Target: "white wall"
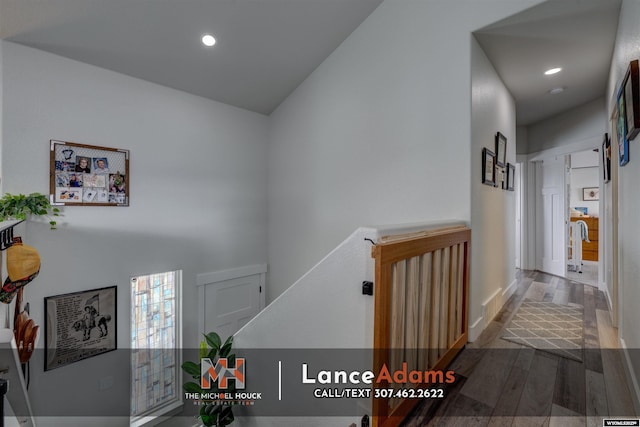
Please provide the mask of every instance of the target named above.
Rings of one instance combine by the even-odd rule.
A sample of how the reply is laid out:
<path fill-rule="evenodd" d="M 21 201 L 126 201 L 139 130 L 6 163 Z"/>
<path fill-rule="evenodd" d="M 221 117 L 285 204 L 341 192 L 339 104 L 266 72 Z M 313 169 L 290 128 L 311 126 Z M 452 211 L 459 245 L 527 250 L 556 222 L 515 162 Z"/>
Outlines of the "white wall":
<path fill-rule="evenodd" d="M 608 125 L 604 99 L 600 98 L 586 104 L 532 125 L 528 126 L 528 154 L 554 149 L 570 147 L 563 154 L 600 146 Z"/>
<path fill-rule="evenodd" d="M 584 201 L 584 194 L 583 189 L 588 188 L 599 187 L 601 178 L 599 166 L 601 151 L 588 150 L 572 153 L 570 157 L 571 172 L 570 181 L 570 207 L 587 207 L 589 215 L 598 217 L 600 201 Z"/>
<path fill-rule="evenodd" d="M 589 216 L 599 216 L 599 201 L 587 201 L 583 200 L 583 189 L 588 188 L 599 187 L 600 183 L 600 175 L 598 167 L 589 167 L 587 168 L 572 168 L 571 171 L 570 198 L 570 207 L 587 207 Z"/>
<path fill-rule="evenodd" d="M 450 3 L 437 0 L 385 0 L 272 115 L 269 142 L 269 237 L 270 289 L 267 297 L 271 300 L 282 292 L 356 228 L 362 225 L 456 219 L 470 220 L 471 215 L 471 181 L 470 82 L 471 32 L 541 1 L 464 0 L 451 7 Z"/>
<path fill-rule="evenodd" d="M 638 287 L 638 278 L 640 274 L 640 241 L 634 231 L 640 229 L 640 197 L 638 193 L 638 182 L 640 182 L 640 163 L 637 153 L 639 139 L 635 138 L 630 144 L 630 161 L 626 166 L 618 168 L 618 223 L 619 235 L 618 248 L 619 260 L 618 264 L 619 294 L 619 336 L 625 346 L 630 349 L 640 348 L 640 330 L 637 326 L 640 322 L 640 313 L 637 309 L 637 303 L 640 299 L 640 287 Z M 611 101 L 617 92 L 630 60 L 640 59 L 640 27 L 636 24 L 640 18 L 640 2 L 633 0 L 624 0 L 622 5 L 615 48 L 613 54 L 606 100 L 609 114 L 614 110 Z M 630 365 L 637 398 L 640 393 L 638 382 L 640 371 L 640 362 L 636 354 L 631 354 Z M 612 162 L 612 168 L 616 167 L 617 162 Z M 613 152 L 617 151 L 615 146 Z"/>
<path fill-rule="evenodd" d="M 493 319 L 494 312 L 483 313 L 482 305 L 488 302 L 488 307 L 500 307 L 510 294 L 501 295 L 504 291 L 511 292 L 516 288 L 507 289 L 515 282 L 515 193 L 482 184 L 482 151 L 485 146 L 495 152 L 495 134 L 500 131 L 507 139 L 507 162 L 514 165 L 516 156 L 515 102 L 482 49 L 474 38 L 472 42 L 471 59 L 472 81 L 471 137 L 471 210 L 472 246 L 471 269 L 472 285 L 470 291 L 470 320 L 474 326 L 470 333 L 472 340 Z M 494 296 L 498 299 L 493 306 L 490 301 Z"/>
<path fill-rule="evenodd" d="M 516 153 L 519 155 L 523 154 L 527 154 L 529 149 L 528 144 L 528 127 L 521 125 L 516 126 L 516 138 L 517 142 L 516 147 Z"/>
<path fill-rule="evenodd" d="M 129 279 L 136 275 L 178 269 L 184 270 L 184 342 L 186 346 L 197 346 L 196 310 L 192 310 L 197 296 L 195 278 L 200 273 L 266 262 L 266 153 L 267 117 L 11 43 L 3 42 L 4 132 L 3 156 L 4 190 L 11 193 L 49 192 L 49 139 L 56 139 L 130 150 L 130 207 L 66 207 L 58 230 L 50 232 L 45 224 L 28 223 L 26 242 L 38 248 L 42 259 L 41 275 L 25 289 L 25 300 L 31 302 L 31 316 L 44 328 L 43 297 L 113 285 L 118 285 L 118 348 L 128 349 L 130 309 Z M 44 373 L 42 359 L 31 363 L 31 394 L 36 414 L 50 413 L 52 407 L 65 414 L 74 413 L 74 408 L 101 413 L 119 396 L 127 403 L 129 388 L 128 352 L 123 350 L 85 360 Z M 107 373 L 115 378 L 113 388 L 98 392 L 98 381 Z M 70 378 L 83 378 L 81 387 L 63 387 Z"/>
<path fill-rule="evenodd" d="M 4 195 L 3 186 L 3 174 L 2 163 L 3 141 L 3 125 L 4 121 L 3 108 L 3 83 L 2 85 L 3 77 L 3 44 L 4 43 L 0 42 L 0 193 Z"/>

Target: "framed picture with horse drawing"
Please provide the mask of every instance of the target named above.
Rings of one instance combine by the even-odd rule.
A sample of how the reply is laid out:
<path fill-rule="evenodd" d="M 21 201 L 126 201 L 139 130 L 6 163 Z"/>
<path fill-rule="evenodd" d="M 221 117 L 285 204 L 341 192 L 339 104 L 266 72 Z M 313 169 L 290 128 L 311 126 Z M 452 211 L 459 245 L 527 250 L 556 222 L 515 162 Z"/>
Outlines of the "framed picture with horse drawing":
<path fill-rule="evenodd" d="M 55 369 L 77 361 L 111 351 L 116 349 L 117 343 L 116 307 L 117 297 L 117 286 L 101 288 L 48 297 L 45 298 L 45 370 Z"/>

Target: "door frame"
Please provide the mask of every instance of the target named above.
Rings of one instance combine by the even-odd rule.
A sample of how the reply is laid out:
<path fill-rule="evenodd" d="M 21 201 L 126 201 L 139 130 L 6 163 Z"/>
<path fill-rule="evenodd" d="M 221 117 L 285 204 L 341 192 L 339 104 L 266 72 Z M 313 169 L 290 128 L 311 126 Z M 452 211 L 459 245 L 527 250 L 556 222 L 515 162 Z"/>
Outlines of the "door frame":
<path fill-rule="evenodd" d="M 524 227 L 521 244 L 524 254 L 523 258 L 528 261 L 522 268 L 529 269 L 540 269 L 538 263 L 542 259 L 538 255 L 539 249 L 537 241 L 537 212 L 541 204 L 541 193 L 537 189 L 538 164 L 545 159 L 553 157 L 591 149 L 601 146 L 602 136 L 586 138 L 580 142 L 572 143 L 525 155 L 517 155 L 517 161 L 524 163 L 522 178 L 523 182 L 522 205 L 526 213 L 533 213 L 523 216 Z M 617 220 L 613 220 L 611 229 L 604 231 L 611 233 L 612 246 L 604 249 L 612 252 L 612 286 L 614 295 L 608 295 L 605 283 L 599 281 L 598 288 L 610 297 L 611 311 L 615 319 L 613 323 L 617 324 L 618 320 L 617 303 L 618 299 L 617 274 L 617 250 L 618 246 L 617 231 Z M 611 182 L 612 202 L 612 218 L 617 218 L 617 174 L 616 165 L 612 165 L 612 178 Z M 598 268 L 603 269 L 603 257 L 599 257 Z M 612 135 L 612 146 L 616 148 L 617 144 Z M 612 161 L 617 163 L 617 153 Z"/>

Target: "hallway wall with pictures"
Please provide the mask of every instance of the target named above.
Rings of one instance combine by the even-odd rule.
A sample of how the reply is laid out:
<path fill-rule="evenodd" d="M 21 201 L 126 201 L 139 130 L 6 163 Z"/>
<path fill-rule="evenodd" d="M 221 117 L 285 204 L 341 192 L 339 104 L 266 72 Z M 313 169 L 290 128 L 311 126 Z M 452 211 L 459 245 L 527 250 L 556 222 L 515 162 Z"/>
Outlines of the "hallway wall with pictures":
<path fill-rule="evenodd" d="M 640 330 L 637 326 L 640 322 L 640 312 L 637 308 L 637 303 L 640 299 L 640 288 L 637 283 L 640 276 L 640 241 L 637 237 L 637 232 L 640 228 L 640 197 L 638 193 L 638 182 L 640 182 L 640 162 L 638 146 L 640 139 L 637 137 L 629 142 L 630 162 L 623 167 L 617 167 L 617 157 L 615 153 L 612 167 L 617 170 L 618 196 L 618 228 L 619 232 L 618 249 L 619 258 L 618 263 L 619 320 L 619 329 L 621 341 L 626 348 L 633 349 L 640 348 Z M 640 14 L 640 3 L 634 0 L 623 0 L 615 46 L 612 59 L 606 99 L 611 100 L 617 92 L 631 61 L 640 58 L 637 47 L 640 40 L 640 29 L 637 24 Z M 636 395 L 640 395 L 640 360 L 636 352 L 629 355 L 630 367 L 634 374 L 634 384 Z M 614 105 L 608 102 L 607 106 L 609 115 L 614 111 Z M 616 146 L 612 144 L 614 154 Z M 615 170 L 611 175 L 616 176 Z"/>

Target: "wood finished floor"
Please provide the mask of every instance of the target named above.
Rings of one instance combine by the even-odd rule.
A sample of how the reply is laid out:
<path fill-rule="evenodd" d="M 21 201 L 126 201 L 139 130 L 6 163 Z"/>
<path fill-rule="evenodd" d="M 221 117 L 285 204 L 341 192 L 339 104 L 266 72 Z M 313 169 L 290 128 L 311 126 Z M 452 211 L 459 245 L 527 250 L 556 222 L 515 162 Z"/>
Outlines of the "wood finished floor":
<path fill-rule="evenodd" d="M 402 427 L 431 426 L 545 426 L 602 426 L 607 415 L 638 417 L 633 406 L 620 353 L 618 346 L 617 330 L 611 324 L 608 307 L 603 293 L 596 288 L 554 276 L 532 271 L 519 271 L 517 275 L 517 290 L 501 311 L 475 342 L 468 345 L 453 362 L 449 368 L 456 372 L 458 380 L 447 389 L 445 399 L 422 401 L 402 423 Z M 584 306 L 585 349 L 583 363 L 503 340 L 499 337 L 524 298 L 561 304 L 576 303 Z M 506 349 L 493 351 L 488 349 Z"/>

